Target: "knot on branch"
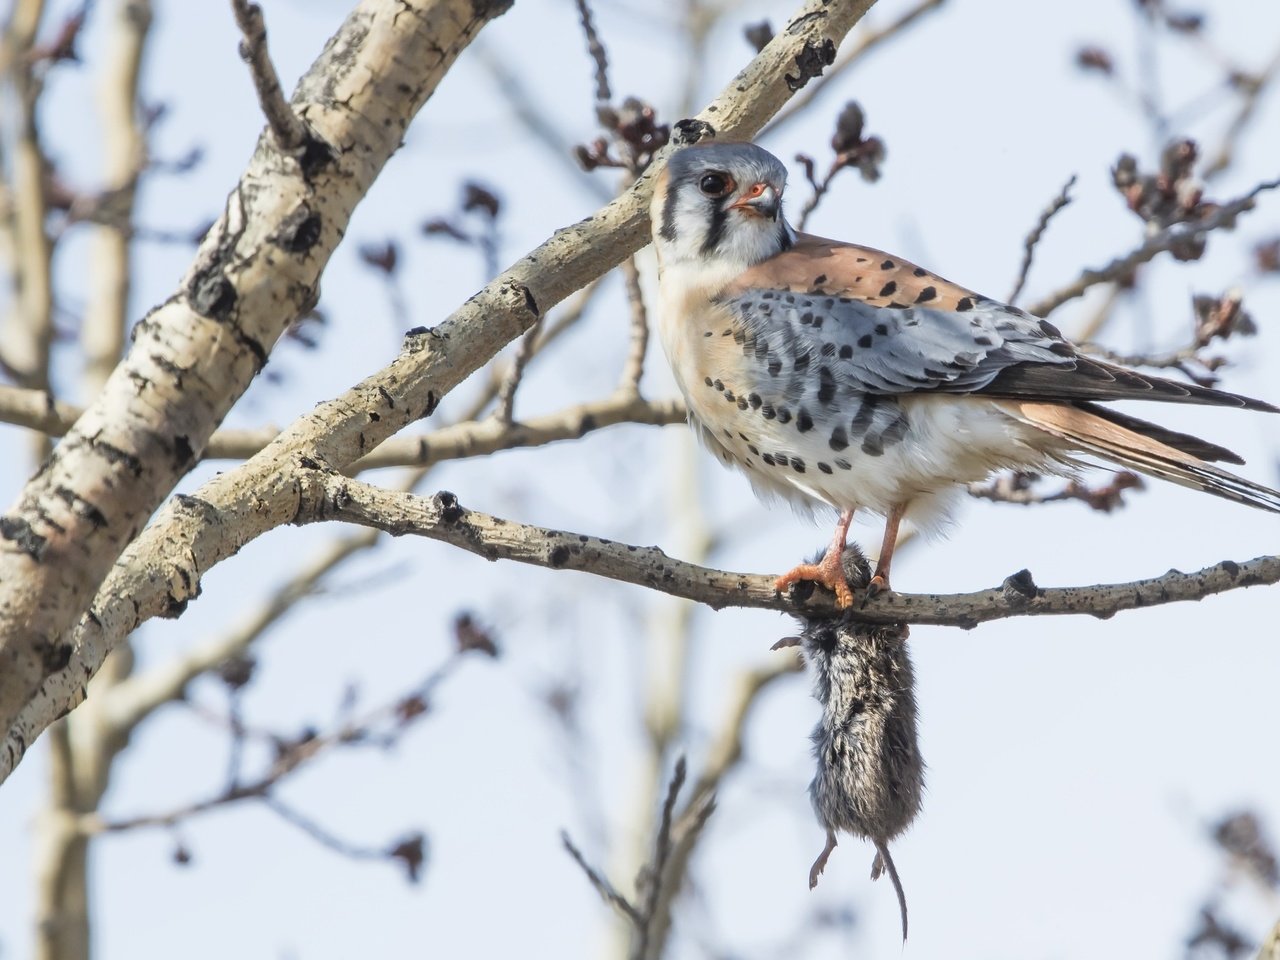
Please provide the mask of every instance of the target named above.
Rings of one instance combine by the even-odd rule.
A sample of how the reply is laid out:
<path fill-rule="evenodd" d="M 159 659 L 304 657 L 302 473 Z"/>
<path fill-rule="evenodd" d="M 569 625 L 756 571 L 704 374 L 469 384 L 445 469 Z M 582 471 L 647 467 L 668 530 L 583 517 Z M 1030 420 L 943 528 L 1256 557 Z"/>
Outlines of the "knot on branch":
<path fill-rule="evenodd" d="M 1007 577 L 1003 582 L 1001 589 L 1004 598 L 1011 606 L 1018 607 L 1024 606 L 1039 595 L 1039 589 L 1035 583 L 1029 570 L 1025 568 Z"/>
<path fill-rule="evenodd" d="M 464 509 L 460 504 L 455 494 L 447 491 L 440 491 L 432 497 L 433 506 L 439 511 L 441 523 L 453 524 L 461 520 L 464 514 Z"/>
<path fill-rule="evenodd" d="M 687 146 L 695 144 L 705 139 L 713 139 L 716 135 L 716 130 L 710 123 L 694 118 L 686 118 L 675 123 L 673 127 L 672 143 L 678 146 Z"/>
<path fill-rule="evenodd" d="M 809 81 L 821 75 L 827 66 L 834 62 L 836 55 L 835 43 L 829 38 L 825 38 L 819 46 L 807 40 L 800 53 L 794 56 L 798 71 L 794 77 L 790 74 L 783 76 L 789 90 L 793 93 L 805 86 Z"/>

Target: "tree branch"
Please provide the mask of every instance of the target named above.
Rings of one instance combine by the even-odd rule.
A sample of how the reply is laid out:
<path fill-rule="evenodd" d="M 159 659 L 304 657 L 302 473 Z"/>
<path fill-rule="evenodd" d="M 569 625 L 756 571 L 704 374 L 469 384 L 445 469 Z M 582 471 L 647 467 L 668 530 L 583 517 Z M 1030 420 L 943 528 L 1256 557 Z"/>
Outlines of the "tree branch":
<path fill-rule="evenodd" d="M 154 519 L 102 581 L 92 611 L 68 637 L 63 628 L 84 608 L 81 576 L 73 585 L 45 583 L 37 576 L 27 602 L 42 598 L 44 615 L 23 632 L 18 645 L 29 652 L 54 650 L 59 656 L 22 658 L 22 672 L 0 670 L 0 718 L 8 720 L 6 744 L 0 752 L 0 778 L 8 775 L 39 731 L 83 698 L 83 685 L 115 643 L 151 616 L 178 613 L 198 589 L 202 572 L 268 530 L 295 518 L 297 505 L 296 467 L 303 462 L 320 462 L 342 470 L 395 432 L 433 412 L 442 397 L 552 306 L 648 243 L 647 211 L 654 180 L 665 164 L 659 157 L 631 189 L 590 218 L 558 233 L 472 297 L 437 329 L 412 331 L 400 356 L 387 367 L 300 419 L 251 461 L 208 482 L 192 497 L 177 498 Z M 687 141 L 714 131 L 721 136 L 750 137 L 834 56 L 835 45 L 871 6 L 873 0 L 808 0 L 793 19 L 697 118 L 680 125 Z M 375 114 L 405 94 L 383 90 L 363 73 L 359 91 Z M 9 584 L 32 583 L 31 558 L 15 561 L 22 569 L 10 579 L 0 556 L 0 612 Z M 101 417 L 81 418 L 86 429 L 108 429 L 114 404 L 104 403 Z M 67 477 L 62 469 L 44 472 L 36 482 L 41 490 Z M 213 423 L 209 423 L 192 448 L 202 447 Z M 364 116 L 347 105 L 342 117 Z M 393 131 L 397 144 L 402 126 L 398 116 Z M 366 134 L 380 144 L 386 131 Z M 164 376 L 149 366 L 144 375 Z"/>
<path fill-rule="evenodd" d="M 249 67 L 258 100 L 276 144 L 282 152 L 291 153 L 299 151 L 305 145 L 308 135 L 307 129 L 284 97 L 276 70 L 268 52 L 266 30 L 261 6 L 248 0 L 231 0 L 237 24 L 243 35 L 239 53 Z"/>
<path fill-rule="evenodd" d="M 1242 197 L 1218 206 L 1207 216 L 1197 222 L 1172 224 L 1149 238 L 1129 253 L 1113 260 L 1101 268 L 1084 270 L 1077 279 L 1054 293 L 1025 308 L 1028 313 L 1042 317 L 1047 316 L 1065 303 L 1082 296 L 1094 285 L 1122 278 L 1133 272 L 1135 268 L 1176 247 L 1206 236 L 1220 227 L 1233 227 L 1239 215 L 1256 207 L 1255 199 L 1260 193 L 1280 187 L 1280 178 L 1259 184 Z"/>
<path fill-rule="evenodd" d="M 816 100 L 835 87 L 834 81 L 872 51 L 908 28 L 923 16 L 941 7 L 945 0 L 922 0 L 884 27 L 869 29 L 856 38 L 854 43 L 825 73 L 822 81 L 795 97 L 760 133 L 761 138 L 771 135 L 800 115 Z"/>
<path fill-rule="evenodd" d="M 180 290 L 138 324 L 133 347 L 94 402 L 23 491 L 16 506 L 0 520 L 0 727 L 8 731 L 46 678 L 69 661 L 74 652 L 69 632 L 127 543 L 181 477 L 196 463 L 213 429 L 259 371 L 283 330 L 315 299 L 318 280 L 354 209 L 401 140 L 405 127 L 476 32 L 509 4 L 440 0 L 362 0 L 301 82 L 293 102 L 314 133 L 301 157 L 283 156 L 264 138 L 218 223 L 209 231 Z M 19 731 L 1 750 L 0 768 L 12 769 L 31 739 Z"/>
<path fill-rule="evenodd" d="M 792 591 L 794 599 L 781 597 L 773 588 L 774 576 L 721 571 L 675 560 L 656 547 L 641 547 L 517 522 L 466 509 L 453 494 L 443 492 L 427 498 L 390 491 L 321 470 L 303 470 L 298 477 L 295 524 L 339 520 L 382 529 L 396 536 L 415 535 L 445 542 L 491 560 L 505 559 L 553 569 L 575 570 L 650 588 L 715 607 L 747 607 L 816 616 L 839 615 L 833 596 L 823 592 L 802 596 L 803 588 Z M 945 625 L 969 629 L 983 622 L 1017 616 L 1085 614 L 1104 619 L 1126 610 L 1194 600 L 1235 589 L 1280 582 L 1280 556 L 1265 556 L 1244 562 L 1225 561 L 1190 574 L 1172 570 L 1162 576 L 1127 583 L 1040 589 L 1023 572 L 1010 578 L 1000 588 L 955 595 L 889 593 L 871 598 L 857 614 L 867 622 Z"/>
<path fill-rule="evenodd" d="M 1035 226 L 1029 233 L 1024 241 L 1024 254 L 1015 283 L 1006 300 L 1008 304 L 1015 304 L 1026 283 L 1033 260 L 1035 249 L 1042 238 L 1051 219 L 1066 206 L 1070 203 L 1069 191 L 1076 182 L 1076 175 L 1072 174 L 1059 192 L 1050 203 L 1041 213 Z"/>

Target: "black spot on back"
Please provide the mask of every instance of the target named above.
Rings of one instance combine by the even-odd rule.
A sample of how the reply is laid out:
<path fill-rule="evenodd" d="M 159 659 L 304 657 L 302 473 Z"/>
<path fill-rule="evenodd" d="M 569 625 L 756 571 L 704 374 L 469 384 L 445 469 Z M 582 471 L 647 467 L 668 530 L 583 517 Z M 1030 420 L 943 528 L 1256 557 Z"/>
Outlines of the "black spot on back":
<path fill-rule="evenodd" d="M 819 386 L 817 398 L 820 403 L 827 404 L 833 400 L 835 395 L 835 380 L 829 368 L 822 366 L 819 371 Z"/>
<path fill-rule="evenodd" d="M 850 431 L 853 435 L 859 435 L 865 432 L 870 426 L 875 414 L 879 401 L 875 395 L 863 395 L 858 411 L 851 420 Z"/>

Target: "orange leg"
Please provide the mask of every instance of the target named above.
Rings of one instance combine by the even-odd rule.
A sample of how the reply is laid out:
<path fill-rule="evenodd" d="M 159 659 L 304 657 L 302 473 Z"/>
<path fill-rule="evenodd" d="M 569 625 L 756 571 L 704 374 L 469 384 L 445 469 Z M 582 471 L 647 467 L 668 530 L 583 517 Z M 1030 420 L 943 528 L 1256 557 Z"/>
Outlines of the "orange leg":
<path fill-rule="evenodd" d="M 904 503 L 896 505 L 887 516 L 881 550 L 872 579 L 869 584 L 864 602 L 877 594 L 891 590 L 889 580 L 891 563 L 896 545 L 901 521 L 908 505 Z"/>
<path fill-rule="evenodd" d="M 816 564 L 800 564 L 776 579 L 775 590 L 784 595 L 791 586 L 802 580 L 811 580 L 827 587 L 833 591 L 841 608 L 852 606 L 853 596 L 845 577 L 842 561 L 848 530 L 854 515 L 854 510 L 846 510 L 841 513 L 831 542 L 821 560 Z"/>

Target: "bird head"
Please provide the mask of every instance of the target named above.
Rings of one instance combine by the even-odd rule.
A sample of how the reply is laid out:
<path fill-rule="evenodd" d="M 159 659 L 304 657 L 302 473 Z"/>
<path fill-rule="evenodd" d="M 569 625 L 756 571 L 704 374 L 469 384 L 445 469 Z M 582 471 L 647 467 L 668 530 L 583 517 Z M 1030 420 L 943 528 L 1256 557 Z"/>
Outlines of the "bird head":
<path fill-rule="evenodd" d="M 786 181 L 786 169 L 776 157 L 752 143 L 712 142 L 688 147 L 674 153 L 660 178 L 651 207 L 652 233 L 664 266 L 679 262 L 716 261 L 744 269 L 775 255 L 793 244 L 794 234 L 782 214 L 781 203 Z"/>

